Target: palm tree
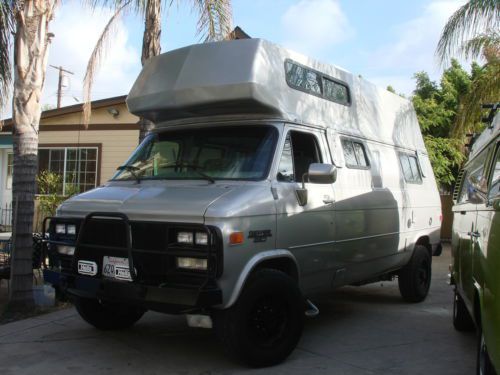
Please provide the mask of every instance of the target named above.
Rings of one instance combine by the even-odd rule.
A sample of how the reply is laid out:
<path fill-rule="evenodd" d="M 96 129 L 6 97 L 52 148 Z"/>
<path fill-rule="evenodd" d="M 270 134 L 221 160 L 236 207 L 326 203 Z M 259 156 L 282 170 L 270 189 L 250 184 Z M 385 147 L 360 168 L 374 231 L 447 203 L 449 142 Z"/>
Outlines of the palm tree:
<path fill-rule="evenodd" d="M 452 56 L 474 59 L 482 57 L 486 62 L 479 77 L 474 80 L 470 93 L 461 99 L 456 121 L 452 130 L 452 135 L 459 138 L 464 136 L 468 132 L 479 130 L 482 112 L 481 103 L 496 102 L 500 99 L 500 33 L 500 0 L 470 0 L 456 11 L 450 18 L 444 28 L 438 44 L 436 52 L 441 62 L 445 65 Z"/>
<path fill-rule="evenodd" d="M 44 83 L 49 46 L 52 34 L 47 30 L 53 15 L 57 0 L 0 0 L 0 108 L 4 108 L 7 103 L 13 76 L 14 89 L 12 105 L 14 160 L 13 181 L 13 251 L 11 261 L 11 283 L 9 299 L 12 308 L 33 307 L 32 234 L 35 188 L 35 178 L 37 171 L 38 132 L 41 110 L 40 98 Z M 11 68 L 11 58 L 15 62 Z"/>
<path fill-rule="evenodd" d="M 104 53 L 104 49 L 108 39 L 113 33 L 113 27 L 121 14 L 126 11 L 132 11 L 144 17 L 144 29 L 141 60 L 142 66 L 150 58 L 159 54 L 161 50 L 160 46 L 162 6 L 167 7 L 173 4 L 174 0 L 165 1 L 159 0 L 90 0 L 90 4 L 93 8 L 98 5 L 113 6 L 115 11 L 102 33 L 89 60 L 84 81 L 84 123 L 88 124 L 90 116 L 90 97 L 94 78 Z M 202 35 L 203 41 L 211 41 L 225 39 L 230 34 L 232 23 L 232 13 L 231 0 L 192 0 L 188 2 L 177 0 L 178 5 L 191 2 L 192 9 L 198 14 L 197 33 Z M 154 126 L 150 121 L 141 118 L 139 122 L 140 127 L 139 144 L 146 135 Z"/>

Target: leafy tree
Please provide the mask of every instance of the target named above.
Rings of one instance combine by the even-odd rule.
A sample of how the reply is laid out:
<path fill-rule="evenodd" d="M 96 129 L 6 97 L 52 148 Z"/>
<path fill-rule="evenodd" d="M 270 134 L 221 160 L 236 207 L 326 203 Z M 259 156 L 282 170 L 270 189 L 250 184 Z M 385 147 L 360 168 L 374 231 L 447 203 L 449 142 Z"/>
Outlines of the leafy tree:
<path fill-rule="evenodd" d="M 481 57 L 487 62 L 480 70 L 478 65 L 473 66 L 471 87 L 466 94 L 461 96 L 461 100 L 452 132 L 453 137 L 463 138 L 467 132 L 480 131 L 482 126 L 480 122 L 482 115 L 481 105 L 486 103 L 497 102 L 500 97 L 500 0 L 469 0 L 451 16 L 444 28 L 438 44 L 436 52 L 442 63 L 446 64 L 452 56 L 474 59 Z M 481 75 L 476 74 L 482 69 Z"/>
<path fill-rule="evenodd" d="M 12 106 L 14 160 L 13 179 L 13 242 L 14 250 L 11 261 L 11 279 L 9 301 L 11 308 L 29 308 L 33 307 L 32 235 L 35 188 L 35 179 L 37 172 L 38 131 L 41 112 L 41 94 L 45 79 L 47 56 L 52 35 L 49 31 L 49 25 L 59 1 L 53 0 L 0 0 L 0 110 L 7 104 L 12 82 L 14 87 Z M 10 60 L 15 61 L 12 68 Z"/>
<path fill-rule="evenodd" d="M 94 7 L 98 5 L 110 6 L 114 7 L 115 12 L 106 26 L 96 45 L 88 64 L 84 82 L 84 122 L 88 124 L 91 109 L 90 102 L 93 80 L 104 53 L 106 42 L 113 33 L 113 27 L 122 12 L 130 10 L 144 17 L 144 29 L 141 60 L 142 66 L 150 58 L 159 54 L 161 50 L 160 42 L 161 28 L 162 4 L 164 9 L 168 8 L 174 3 L 186 5 L 190 4 L 198 16 L 197 31 L 205 41 L 221 40 L 227 38 L 230 34 L 232 22 L 232 11 L 231 0 L 168 0 L 87 0 Z M 139 123 L 140 127 L 139 144 L 147 134 L 154 127 L 152 123 L 145 119 L 140 119 Z"/>

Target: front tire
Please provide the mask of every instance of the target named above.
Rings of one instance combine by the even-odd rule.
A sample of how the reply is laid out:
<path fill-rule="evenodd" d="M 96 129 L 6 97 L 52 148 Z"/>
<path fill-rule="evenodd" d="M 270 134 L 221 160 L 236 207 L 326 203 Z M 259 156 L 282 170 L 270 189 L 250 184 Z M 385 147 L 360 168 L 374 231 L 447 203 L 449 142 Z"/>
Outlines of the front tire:
<path fill-rule="evenodd" d="M 454 328 L 458 331 L 472 331 L 475 327 L 473 320 L 466 306 L 464 301 L 458 292 L 455 290 L 454 296 L 453 315 L 453 322 Z"/>
<path fill-rule="evenodd" d="M 414 250 L 412 257 L 407 265 L 400 270 L 398 276 L 398 284 L 401 295 L 405 301 L 414 303 L 423 301 L 426 297 L 430 288 L 432 272 L 431 263 L 432 263 L 432 259 L 427 248 L 418 244 Z"/>
<path fill-rule="evenodd" d="M 301 336 L 304 324 L 304 300 L 297 284 L 294 280 L 283 272 L 271 269 L 262 269 L 255 272 L 248 281 L 237 302 L 229 309 L 214 312 L 216 330 L 226 349 L 229 353 L 250 366 L 255 367 L 271 366 L 282 362 L 295 349 Z"/>
<path fill-rule="evenodd" d="M 477 354 L 477 358 L 476 375 L 496 375 L 496 373 L 491 362 L 482 331 L 483 330 L 479 329 Z"/>
<path fill-rule="evenodd" d="M 74 301 L 75 306 L 80 316 L 88 323 L 101 330 L 116 330 L 129 328 L 141 318 L 145 312 L 143 309 L 127 305 L 115 303 L 103 303 L 96 299 L 92 299 L 77 297 Z"/>

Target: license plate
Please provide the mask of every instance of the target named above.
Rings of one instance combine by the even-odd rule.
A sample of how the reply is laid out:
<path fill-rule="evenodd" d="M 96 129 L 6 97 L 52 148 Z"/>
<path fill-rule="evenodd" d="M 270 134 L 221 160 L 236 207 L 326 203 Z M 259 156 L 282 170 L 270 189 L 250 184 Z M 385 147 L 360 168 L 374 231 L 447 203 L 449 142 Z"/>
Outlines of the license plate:
<path fill-rule="evenodd" d="M 102 272 L 103 276 L 120 280 L 129 281 L 133 281 L 130 274 L 129 263 L 128 258 L 104 256 L 103 259 L 103 270 Z"/>
<path fill-rule="evenodd" d="M 89 261 L 79 260 L 78 263 L 78 273 L 81 274 L 87 275 L 94 276 L 97 274 L 97 265 L 95 262 Z"/>

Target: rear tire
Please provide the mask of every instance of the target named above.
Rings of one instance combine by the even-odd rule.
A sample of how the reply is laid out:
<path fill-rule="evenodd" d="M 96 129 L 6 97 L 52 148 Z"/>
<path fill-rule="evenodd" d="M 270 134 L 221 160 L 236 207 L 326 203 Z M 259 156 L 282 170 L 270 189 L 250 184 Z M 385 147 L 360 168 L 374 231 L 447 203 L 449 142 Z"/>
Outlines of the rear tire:
<path fill-rule="evenodd" d="M 101 330 L 116 330 L 128 328 L 135 324 L 144 314 L 145 310 L 135 307 L 127 305 L 115 303 L 103 303 L 96 299 L 90 299 L 78 297 L 73 301 L 80 316 L 88 323 Z"/>
<path fill-rule="evenodd" d="M 250 277 L 237 302 L 229 309 L 213 312 L 216 331 L 225 346 L 226 351 L 248 365 L 254 367 L 272 366 L 285 360 L 295 348 L 301 336 L 304 324 L 304 300 L 297 284 L 294 280 L 283 272 L 271 269 L 262 269 L 257 271 Z"/>
<path fill-rule="evenodd" d="M 479 328 L 478 343 L 477 354 L 477 358 L 476 375 L 497 375 L 494 369 L 491 361 L 489 355 L 484 339 L 483 331 Z"/>
<path fill-rule="evenodd" d="M 411 258 L 407 265 L 400 270 L 398 276 L 398 284 L 401 295 L 405 301 L 414 303 L 423 301 L 426 297 L 430 288 L 432 273 L 432 259 L 427 248 L 421 245 L 417 245 Z"/>
<path fill-rule="evenodd" d="M 466 306 L 464 301 L 458 292 L 455 290 L 454 296 L 453 315 L 453 322 L 454 328 L 458 331 L 472 331 L 475 327 L 474 322 Z"/>

